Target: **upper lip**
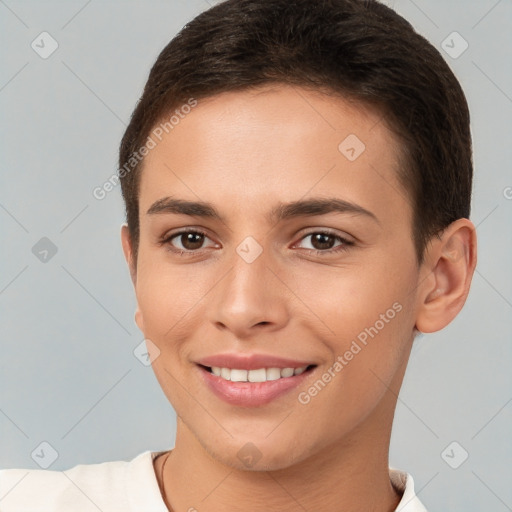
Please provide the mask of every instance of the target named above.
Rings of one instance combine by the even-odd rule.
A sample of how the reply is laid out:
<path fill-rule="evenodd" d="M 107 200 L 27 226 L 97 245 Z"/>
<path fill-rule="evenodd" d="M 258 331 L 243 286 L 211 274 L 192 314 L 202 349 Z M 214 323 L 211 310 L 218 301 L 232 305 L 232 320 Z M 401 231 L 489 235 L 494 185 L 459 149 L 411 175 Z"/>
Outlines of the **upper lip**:
<path fill-rule="evenodd" d="M 196 361 L 198 364 L 209 367 L 219 367 L 235 369 L 242 369 L 251 370 L 263 368 L 295 368 L 306 367 L 315 363 L 307 361 L 294 360 L 277 356 L 262 354 L 246 354 L 224 353 L 222 354 L 217 354 L 202 358 Z"/>

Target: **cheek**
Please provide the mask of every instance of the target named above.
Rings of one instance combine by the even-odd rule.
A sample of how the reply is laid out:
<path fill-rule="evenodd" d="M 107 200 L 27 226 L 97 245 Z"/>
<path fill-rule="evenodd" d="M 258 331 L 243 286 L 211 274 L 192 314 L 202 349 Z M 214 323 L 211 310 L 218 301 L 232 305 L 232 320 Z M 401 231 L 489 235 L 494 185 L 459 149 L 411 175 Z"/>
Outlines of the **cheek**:
<path fill-rule="evenodd" d="M 331 355 L 333 364 L 338 360 L 339 364 L 331 370 L 335 377 L 326 376 L 333 384 L 328 384 L 332 394 L 323 404 L 342 403 L 345 410 L 362 411 L 378 401 L 407 357 L 412 333 L 415 324 L 413 291 L 417 276 L 417 271 L 413 252 L 404 257 L 399 257 L 399 251 L 390 251 L 372 259 L 373 264 L 362 265 L 358 268 L 337 268 L 303 274 L 299 281 L 303 296 L 308 297 L 315 316 L 309 317 L 317 326 L 317 336 L 326 333 L 322 340 Z"/>
<path fill-rule="evenodd" d="M 171 265 L 165 261 L 165 256 L 159 255 L 143 260 L 138 270 L 136 292 L 138 304 L 143 318 L 146 336 L 151 334 L 160 341 L 173 334 L 187 316 L 197 305 L 205 294 L 204 279 L 200 278 L 198 273 L 194 272 L 186 265 Z"/>
<path fill-rule="evenodd" d="M 316 381 L 308 388 L 303 389 L 300 398 L 304 411 L 313 422 L 309 426 L 311 430 L 315 429 L 315 418 L 331 418 L 327 424 L 317 425 L 319 431 L 325 439 L 333 439 L 339 436 L 339 432 L 347 432 L 353 429 L 375 410 L 390 407 L 399 391 L 402 370 L 407 359 L 410 346 L 410 334 L 414 323 L 410 319 L 410 307 L 395 302 L 393 307 L 383 310 L 384 317 L 387 321 L 381 319 L 379 315 L 361 314 L 355 319 L 338 314 L 338 320 L 334 327 L 338 336 L 327 341 L 332 355 L 332 363 L 323 368 Z"/>
<path fill-rule="evenodd" d="M 415 295 L 410 293 L 416 282 L 417 272 L 414 265 L 410 265 L 406 260 L 384 253 L 371 256 L 372 262 L 357 261 L 357 257 L 352 258 L 342 265 L 312 265 L 309 269 L 305 267 L 292 270 L 293 275 L 289 275 L 290 287 L 299 301 L 291 296 L 290 300 L 309 313 L 310 320 L 317 324 L 320 333 L 325 331 L 329 337 L 340 340 L 347 340 L 355 337 L 366 328 L 372 327 L 377 322 L 378 331 L 390 331 L 389 324 L 396 324 L 395 318 L 403 318 L 406 314 L 397 310 L 404 310 Z"/>

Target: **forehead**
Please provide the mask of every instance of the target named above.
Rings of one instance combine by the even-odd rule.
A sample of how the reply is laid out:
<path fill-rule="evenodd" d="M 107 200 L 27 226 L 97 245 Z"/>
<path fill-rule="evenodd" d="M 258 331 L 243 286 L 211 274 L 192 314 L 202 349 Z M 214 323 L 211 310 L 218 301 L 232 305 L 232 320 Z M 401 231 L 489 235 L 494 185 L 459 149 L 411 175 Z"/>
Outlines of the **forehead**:
<path fill-rule="evenodd" d="M 401 208 L 408 207 L 408 198 L 397 178 L 399 144 L 378 112 L 347 100 L 294 86 L 274 85 L 247 90 L 224 93 L 202 100 L 186 114 L 179 116 L 172 125 L 161 125 L 159 138 L 152 135 L 156 145 L 145 158 L 140 184 L 140 210 L 143 214 L 157 200 L 170 195 L 187 199 L 204 200 L 245 213 L 250 209 L 256 214 L 267 203 L 270 209 L 276 201 L 294 201 L 309 194 L 335 196 L 369 207 L 385 210 L 392 205 Z"/>

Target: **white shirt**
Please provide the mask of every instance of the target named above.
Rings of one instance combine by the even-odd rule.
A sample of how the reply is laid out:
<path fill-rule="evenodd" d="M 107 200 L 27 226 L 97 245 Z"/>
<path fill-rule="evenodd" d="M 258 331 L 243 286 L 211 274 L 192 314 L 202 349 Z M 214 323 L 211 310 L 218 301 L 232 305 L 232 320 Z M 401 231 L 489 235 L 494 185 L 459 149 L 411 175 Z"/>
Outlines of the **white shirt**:
<path fill-rule="evenodd" d="M 145 451 L 129 462 L 118 461 L 95 464 L 78 465 L 66 471 L 15 469 L 0 470 L 0 512 L 99 512 L 168 512 L 161 495 L 153 464 L 153 459 L 162 452 Z M 390 468 L 390 476 L 395 486 L 404 493 L 396 512 L 427 512 L 416 496 L 412 477 L 407 473 Z"/>

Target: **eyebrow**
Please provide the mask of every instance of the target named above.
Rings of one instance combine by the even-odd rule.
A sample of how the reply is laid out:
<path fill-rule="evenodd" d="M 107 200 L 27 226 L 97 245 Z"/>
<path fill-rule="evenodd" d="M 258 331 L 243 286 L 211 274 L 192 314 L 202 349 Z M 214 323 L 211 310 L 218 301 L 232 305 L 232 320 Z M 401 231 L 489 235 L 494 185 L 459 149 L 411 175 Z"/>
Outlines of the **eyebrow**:
<path fill-rule="evenodd" d="M 267 214 L 266 219 L 270 224 L 293 218 L 307 216 L 318 216 L 334 212 L 337 213 L 362 215 L 372 219 L 379 225 L 381 224 L 375 214 L 359 205 L 337 198 L 324 198 L 318 197 L 305 200 L 299 200 L 286 203 L 280 202 Z M 200 201 L 191 201 L 169 197 L 165 197 L 158 200 L 152 204 L 146 213 L 150 215 L 157 214 L 179 214 L 214 219 L 226 223 L 223 217 L 211 203 Z"/>

